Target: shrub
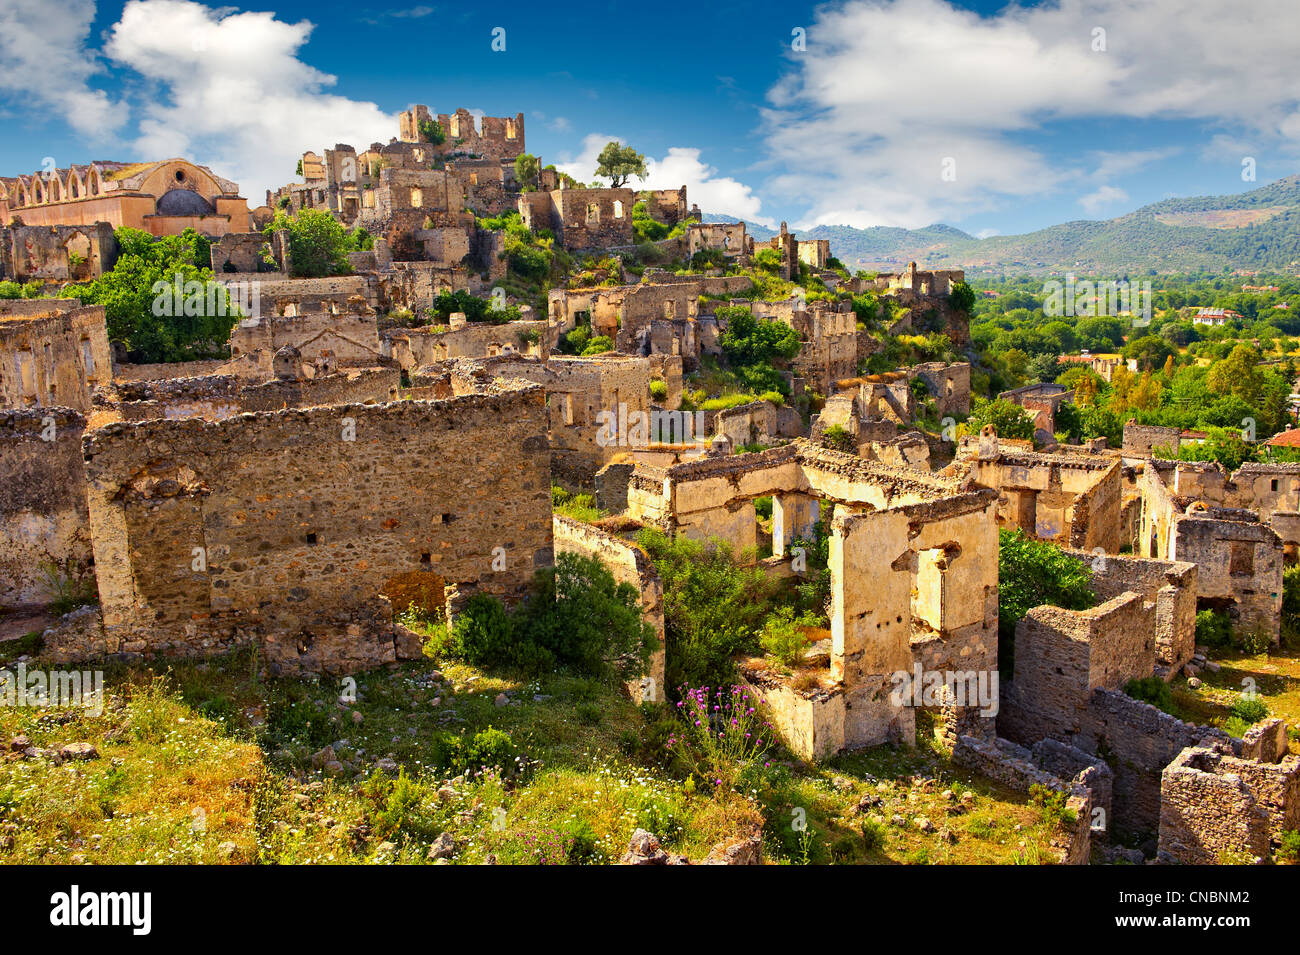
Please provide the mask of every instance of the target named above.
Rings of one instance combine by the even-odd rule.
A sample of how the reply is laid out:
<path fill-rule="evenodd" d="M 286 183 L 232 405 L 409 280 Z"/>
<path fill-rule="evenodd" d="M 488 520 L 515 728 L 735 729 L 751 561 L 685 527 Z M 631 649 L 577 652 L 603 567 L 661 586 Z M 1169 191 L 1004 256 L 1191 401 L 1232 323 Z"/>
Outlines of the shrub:
<path fill-rule="evenodd" d="M 488 594 L 474 594 L 469 598 L 463 611 L 456 619 L 448 649 L 452 656 L 476 666 L 499 666 L 511 663 L 515 658 L 512 621 L 500 600 Z"/>
<path fill-rule="evenodd" d="M 999 585 L 998 596 L 999 662 L 1004 680 L 1011 677 L 1016 626 L 1029 610 L 1039 605 L 1051 605 L 1074 610 L 1087 609 L 1095 604 L 1096 598 L 1091 588 L 1091 571 L 1086 563 L 1049 543 L 1031 540 L 1022 531 L 1001 529 L 999 533 Z"/>
<path fill-rule="evenodd" d="M 1292 639 L 1300 634 L 1300 564 L 1296 564 L 1284 569 L 1283 595 L 1281 621 L 1284 636 Z"/>
<path fill-rule="evenodd" d="M 756 634 L 761 630 L 779 583 L 759 568 L 738 566 L 727 543 L 712 540 L 708 545 L 685 538 L 673 540 L 657 529 L 645 528 L 638 534 L 637 543 L 648 553 L 663 581 L 668 685 L 720 685 L 734 677 L 733 656 L 757 649 Z"/>
<path fill-rule="evenodd" d="M 772 744 L 773 729 L 758 710 L 765 703 L 752 688 L 741 685 L 730 685 L 721 687 L 679 687 L 680 700 L 677 704 L 680 731 L 669 739 L 667 746 L 689 770 L 706 784 L 722 789 L 729 788 L 747 768 L 765 762 L 763 757 Z"/>
<path fill-rule="evenodd" d="M 807 638 L 803 628 L 818 625 L 818 618 L 810 614 L 796 616 L 793 607 L 779 607 L 766 621 L 759 639 L 760 644 L 764 651 L 777 659 L 784 667 L 793 668 L 801 664 L 807 652 Z"/>
<path fill-rule="evenodd" d="M 1137 679 L 1130 679 L 1123 687 L 1125 693 L 1132 698 L 1148 703 L 1166 712 L 1170 712 L 1173 702 L 1172 692 L 1168 684 L 1161 678 L 1153 676 Z"/>
<path fill-rule="evenodd" d="M 519 608 L 518 641 L 523 648 L 537 647 L 537 656 L 594 676 L 632 678 L 644 672 L 655 642 L 653 631 L 642 616 L 639 593 L 631 584 L 618 582 L 600 560 L 571 553 L 561 553 L 554 567 L 536 571 L 528 601 Z"/>
<path fill-rule="evenodd" d="M 857 453 L 852 435 L 841 425 L 835 424 L 826 428 L 822 435 L 822 443 L 825 447 L 851 454 Z"/>
<path fill-rule="evenodd" d="M 1281 833 L 1277 854 L 1278 858 L 1293 864 L 1300 863 L 1300 830 L 1286 830 Z"/>
<path fill-rule="evenodd" d="M 1226 648 L 1231 645 L 1232 631 L 1230 620 L 1226 612 L 1206 609 L 1198 612 L 1196 616 L 1196 632 L 1195 639 L 1197 644 L 1215 648 Z"/>
<path fill-rule="evenodd" d="M 1230 708 L 1231 714 L 1241 720 L 1248 725 L 1252 725 L 1267 717 L 1269 712 L 1266 704 L 1257 696 L 1243 696 L 1233 702 Z"/>
<path fill-rule="evenodd" d="M 668 396 L 668 387 L 665 381 L 658 379 L 651 379 L 649 389 L 651 397 L 654 401 L 661 403 L 667 400 Z"/>
<path fill-rule="evenodd" d="M 1011 530 L 1001 529 L 999 533 L 999 638 L 1013 639 L 1016 625 L 1031 608 L 1042 605 L 1051 605 L 1074 610 L 1087 609 L 1095 604 L 1096 598 L 1091 588 L 1092 571 L 1085 562 L 1064 552 L 1053 544 L 1032 540 L 1019 529 Z"/>
<path fill-rule="evenodd" d="M 614 342 L 609 336 L 599 335 L 590 338 L 581 353 L 581 356 L 587 356 L 596 355 L 612 351 L 614 350 Z"/>
<path fill-rule="evenodd" d="M 450 756 L 450 768 L 457 772 L 476 772 L 493 768 L 508 772 L 516 768 L 518 751 L 509 734 L 490 726 L 468 738 L 463 735 L 456 738 L 452 746 Z"/>
<path fill-rule="evenodd" d="M 869 852 L 878 850 L 884 847 L 887 837 L 887 829 L 882 821 L 874 819 L 866 819 L 862 825 L 862 833 L 864 848 Z"/>

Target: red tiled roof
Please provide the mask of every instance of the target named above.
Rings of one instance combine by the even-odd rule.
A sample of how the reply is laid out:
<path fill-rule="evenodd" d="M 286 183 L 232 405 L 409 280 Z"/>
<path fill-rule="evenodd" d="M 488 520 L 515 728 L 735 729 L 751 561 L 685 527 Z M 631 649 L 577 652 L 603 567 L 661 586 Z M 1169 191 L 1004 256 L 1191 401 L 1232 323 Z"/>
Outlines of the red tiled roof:
<path fill-rule="evenodd" d="M 1271 438 L 1267 441 L 1267 445 L 1277 447 L 1295 447 L 1300 448 L 1300 429 L 1289 429 Z"/>

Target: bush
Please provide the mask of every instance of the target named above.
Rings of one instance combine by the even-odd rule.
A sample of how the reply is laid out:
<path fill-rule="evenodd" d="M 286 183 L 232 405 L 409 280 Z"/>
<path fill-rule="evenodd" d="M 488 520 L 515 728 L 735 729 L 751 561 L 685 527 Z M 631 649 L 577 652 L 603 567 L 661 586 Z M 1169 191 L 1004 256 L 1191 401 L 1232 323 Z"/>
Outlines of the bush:
<path fill-rule="evenodd" d="M 528 598 L 510 613 L 495 596 L 474 594 L 458 617 L 447 648 L 450 655 L 476 666 L 512 667 L 528 673 L 540 673 L 560 666 L 593 676 L 631 678 L 643 673 L 653 647 L 654 633 L 642 617 L 639 594 L 630 584 L 618 583 L 598 559 L 567 553 L 558 555 L 555 567 L 539 569 L 534 575 Z"/>
<path fill-rule="evenodd" d="M 668 387 L 665 381 L 658 379 L 651 379 L 649 386 L 650 397 L 655 401 L 661 403 L 667 400 L 668 396 Z"/>
<path fill-rule="evenodd" d="M 513 626 L 509 615 L 501 601 L 489 594 L 474 594 L 469 599 L 462 613 L 457 617 L 447 650 L 451 655 L 472 665 L 489 667 L 505 665 L 514 661 L 516 654 L 513 636 Z"/>
<path fill-rule="evenodd" d="M 822 432 L 822 446 L 850 454 L 855 454 L 857 450 L 852 436 L 842 425 L 836 424 L 828 427 Z"/>
<path fill-rule="evenodd" d="M 588 342 L 581 352 L 581 356 L 591 356 L 609 352 L 614 350 L 614 342 L 609 336 L 599 335 L 590 338 Z"/>
<path fill-rule="evenodd" d="M 755 652 L 757 640 L 779 584 L 760 568 L 738 566 L 727 543 L 713 540 L 708 545 L 685 538 L 673 540 L 657 529 L 645 528 L 636 540 L 651 558 L 663 582 L 667 656 L 667 685 L 718 686 L 734 677 L 733 657 L 742 652 Z"/>
<path fill-rule="evenodd" d="M 1064 552 L 1053 544 L 1031 540 L 1022 531 L 1001 529 L 999 533 L 999 584 L 998 597 L 999 661 L 1003 679 L 1011 679 L 1016 625 L 1034 606 L 1051 605 L 1074 610 L 1088 609 L 1097 602 L 1091 587 L 1091 570 L 1085 562 Z"/>
<path fill-rule="evenodd" d="M 1257 696 L 1243 696 L 1233 702 L 1230 708 L 1231 714 L 1248 725 L 1252 725 L 1266 718 L 1269 712 L 1265 703 Z"/>
<path fill-rule="evenodd" d="M 862 833 L 864 848 L 869 852 L 882 849 L 886 843 L 887 835 L 887 829 L 884 823 L 875 819 L 866 819 L 862 825 Z"/>
<path fill-rule="evenodd" d="M 1232 641 L 1232 631 L 1230 619 L 1225 612 L 1206 609 L 1198 612 L 1196 616 L 1196 629 L 1195 640 L 1198 645 L 1215 648 L 1226 648 L 1230 646 Z"/>
<path fill-rule="evenodd" d="M 793 668 L 802 663 L 808 648 L 807 638 L 803 628 L 817 625 L 819 621 L 817 617 L 810 614 L 796 616 L 793 607 L 778 607 L 765 622 L 759 640 L 764 651 L 774 657 L 786 668 Z"/>
<path fill-rule="evenodd" d="M 1281 833 L 1277 854 L 1278 858 L 1293 864 L 1300 863 L 1300 830 L 1286 830 Z"/>
<path fill-rule="evenodd" d="M 476 773 L 486 769 L 498 769 L 510 775 L 519 767 L 517 748 L 509 734 L 490 726 L 468 738 L 462 735 L 454 739 L 449 757 L 449 768 L 458 773 L 465 772 Z"/>
<path fill-rule="evenodd" d="M 1172 692 L 1168 684 L 1161 678 L 1153 676 L 1137 679 L 1130 679 L 1123 687 L 1125 693 L 1132 698 L 1148 703 L 1165 712 L 1170 712 L 1173 704 Z"/>

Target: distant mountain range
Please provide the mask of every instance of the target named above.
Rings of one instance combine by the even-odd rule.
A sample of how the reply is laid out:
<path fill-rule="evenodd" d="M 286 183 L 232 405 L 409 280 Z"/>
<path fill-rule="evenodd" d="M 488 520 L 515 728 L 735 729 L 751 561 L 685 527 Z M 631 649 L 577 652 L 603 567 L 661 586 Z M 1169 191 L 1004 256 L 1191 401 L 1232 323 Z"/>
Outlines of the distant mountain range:
<path fill-rule="evenodd" d="M 1120 217 L 1102 221 L 1072 221 L 1022 235 L 996 236 L 980 239 L 950 226 L 938 224 L 915 230 L 891 227 L 820 226 L 797 234 L 801 238 L 829 238 L 832 253 L 851 269 L 896 270 L 912 260 L 924 267 L 963 267 L 970 273 L 1037 273 L 1071 271 L 1096 274 L 1106 273 L 1179 272 L 1233 268 L 1288 270 L 1300 269 L 1300 178 L 1298 174 L 1237 195 L 1170 199 L 1147 205 Z M 768 227 L 746 223 L 758 241 L 766 241 L 776 233 Z M 725 215 L 705 215 L 705 221 L 737 221 Z"/>

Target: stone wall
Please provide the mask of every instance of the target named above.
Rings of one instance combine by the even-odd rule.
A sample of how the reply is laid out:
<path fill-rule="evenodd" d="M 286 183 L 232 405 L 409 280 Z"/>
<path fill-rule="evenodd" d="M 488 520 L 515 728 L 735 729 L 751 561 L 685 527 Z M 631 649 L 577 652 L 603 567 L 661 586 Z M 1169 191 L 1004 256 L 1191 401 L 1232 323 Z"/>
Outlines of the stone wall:
<path fill-rule="evenodd" d="M 1150 458 L 1155 448 L 1166 448 L 1176 456 L 1181 438 L 1181 429 L 1160 426 L 1140 425 L 1130 420 L 1123 426 L 1122 449 L 1126 457 Z"/>
<path fill-rule="evenodd" d="M 121 421 L 172 420 L 195 417 L 216 421 L 242 413 L 349 403 L 385 403 L 396 398 L 400 382 L 400 373 L 397 369 L 377 368 L 348 371 L 308 378 L 280 379 L 251 383 L 237 376 L 223 375 L 171 379 L 162 381 L 120 382 L 117 387 L 117 401 L 105 406 L 118 413 Z"/>
<path fill-rule="evenodd" d="M 534 569 L 552 562 L 549 465 L 543 389 L 514 382 L 441 402 L 403 401 L 380 405 L 345 405 L 247 415 L 212 423 L 195 420 L 111 424 L 87 436 L 84 448 L 90 517 L 106 644 L 130 653 L 202 655 L 255 639 L 273 672 L 346 671 L 393 660 L 397 650 L 385 588 L 418 572 L 451 585 L 496 593 L 509 600 L 523 593 Z M 74 655 L 80 650 L 54 636 L 48 643 L 53 654 Z"/>
<path fill-rule="evenodd" d="M 0 280 L 59 282 L 95 280 L 114 267 L 119 254 L 119 248 L 111 225 L 105 221 L 85 225 L 0 225 Z"/>
<path fill-rule="evenodd" d="M 90 561 L 91 549 L 86 502 L 86 484 L 81 461 L 81 438 L 85 423 L 82 415 L 65 408 L 0 411 L 0 608 L 43 604 L 53 597 L 42 566 L 78 578 Z"/>
<path fill-rule="evenodd" d="M 1157 663 L 1166 668 L 1168 677 L 1175 676 L 1194 654 L 1199 568 L 1193 563 L 1101 554 L 1065 548 L 1068 552 L 1088 563 L 1092 571 L 1091 587 L 1099 600 L 1107 601 L 1129 591 L 1140 594 L 1146 602 L 1155 604 L 1155 646 Z"/>
<path fill-rule="evenodd" d="M 1119 690 L 1129 679 L 1150 677 L 1155 667 L 1154 605 L 1148 605 L 1138 593 L 1126 592 L 1089 610 L 1075 611 L 1045 605 L 1031 609 L 1016 626 L 1012 684 L 1004 689 L 1004 705 L 999 715 L 999 729 L 1011 740 L 1027 744 L 1045 736 L 1067 741 L 1082 728 L 1094 689 Z"/>
<path fill-rule="evenodd" d="M 1230 745 L 1230 740 L 1221 730 L 1183 722 L 1146 703 L 1131 698 L 1116 690 L 1098 689 L 1092 694 L 1080 725 L 1080 732 L 1069 742 L 1086 752 L 1102 754 L 1115 772 L 1113 828 L 1123 833 L 1154 834 L 1159 826 L 1161 798 L 1161 772 L 1186 747 L 1203 743 Z"/>
<path fill-rule="evenodd" d="M 75 300 L 52 299 L 0 300 L 0 408 L 63 407 L 85 412 L 89 410 L 94 389 L 108 385 L 112 376 L 112 353 L 108 344 L 104 306 L 82 306 Z"/>
<path fill-rule="evenodd" d="M 1123 495 L 1120 459 L 1113 457 L 1036 453 L 995 446 L 990 454 L 981 452 L 966 457 L 961 466 L 977 483 L 1000 491 L 1002 501 L 998 520 L 1006 526 L 1019 528 L 1030 536 L 1090 551 L 1117 552 L 1120 546 L 1120 513 Z"/>
<path fill-rule="evenodd" d="M 1065 808 L 1072 817 L 1063 818 L 1061 830 L 1051 841 L 1059 864 L 1088 865 L 1091 848 L 1093 808 L 1104 808 L 1109 795 L 1110 774 L 1104 763 L 1098 764 L 1079 751 L 1065 752 L 1071 748 L 1035 747 L 1032 751 L 1003 739 L 986 740 L 961 735 L 953 749 L 953 762 L 1018 792 L 1027 793 L 1035 785 L 1065 793 L 1067 797 Z M 1061 776 L 1061 770 L 1070 770 L 1069 775 Z"/>
<path fill-rule="evenodd" d="M 1183 750 L 1164 770 L 1161 777 L 1161 808 L 1159 820 L 1159 857 L 1162 862 L 1205 865 L 1265 862 L 1270 859 L 1270 841 L 1285 828 L 1295 829 L 1300 811 L 1300 756 L 1289 756 L 1274 764 L 1238 758 L 1216 747 L 1194 746 Z"/>

